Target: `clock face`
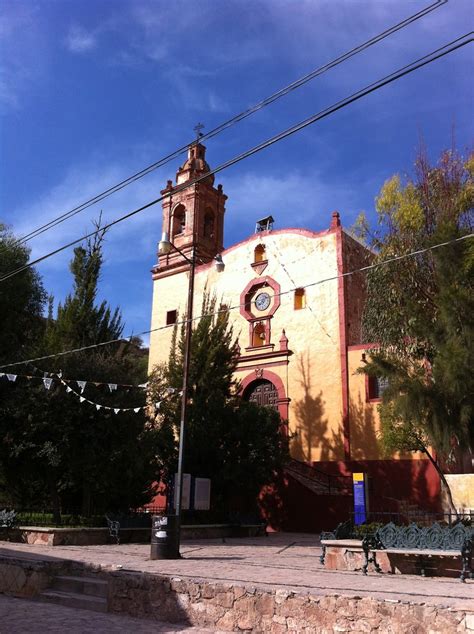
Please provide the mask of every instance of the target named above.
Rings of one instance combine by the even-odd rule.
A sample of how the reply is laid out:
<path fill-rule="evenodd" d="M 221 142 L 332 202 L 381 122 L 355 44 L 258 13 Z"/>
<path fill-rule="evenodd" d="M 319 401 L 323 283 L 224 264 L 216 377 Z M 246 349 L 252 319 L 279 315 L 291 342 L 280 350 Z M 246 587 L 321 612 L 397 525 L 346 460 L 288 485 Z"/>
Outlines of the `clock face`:
<path fill-rule="evenodd" d="M 269 307 L 270 303 L 270 298 L 269 294 L 265 292 L 261 292 L 256 298 L 255 301 L 255 305 L 258 310 L 263 311 L 267 309 Z"/>

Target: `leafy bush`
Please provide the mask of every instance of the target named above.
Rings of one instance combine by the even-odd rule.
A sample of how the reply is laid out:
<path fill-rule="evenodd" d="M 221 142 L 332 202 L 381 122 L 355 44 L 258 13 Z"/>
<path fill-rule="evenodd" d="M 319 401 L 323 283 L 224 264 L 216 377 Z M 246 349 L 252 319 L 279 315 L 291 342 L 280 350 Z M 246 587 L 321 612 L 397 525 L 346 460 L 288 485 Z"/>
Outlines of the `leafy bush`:
<path fill-rule="evenodd" d="M 10 529 L 18 525 L 18 521 L 16 512 L 14 510 L 8 511 L 4 509 L 0 511 L 0 527 Z"/>

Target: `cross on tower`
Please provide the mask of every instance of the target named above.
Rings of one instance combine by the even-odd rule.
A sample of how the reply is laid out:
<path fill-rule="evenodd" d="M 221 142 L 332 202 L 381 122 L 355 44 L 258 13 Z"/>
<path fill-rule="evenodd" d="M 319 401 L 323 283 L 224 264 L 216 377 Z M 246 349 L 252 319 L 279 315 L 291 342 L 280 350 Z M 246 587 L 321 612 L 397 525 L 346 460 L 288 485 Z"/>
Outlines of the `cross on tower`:
<path fill-rule="evenodd" d="M 196 133 L 196 138 L 198 139 L 203 136 L 203 133 L 200 131 L 205 127 L 202 123 L 198 122 L 198 123 L 193 129 Z"/>

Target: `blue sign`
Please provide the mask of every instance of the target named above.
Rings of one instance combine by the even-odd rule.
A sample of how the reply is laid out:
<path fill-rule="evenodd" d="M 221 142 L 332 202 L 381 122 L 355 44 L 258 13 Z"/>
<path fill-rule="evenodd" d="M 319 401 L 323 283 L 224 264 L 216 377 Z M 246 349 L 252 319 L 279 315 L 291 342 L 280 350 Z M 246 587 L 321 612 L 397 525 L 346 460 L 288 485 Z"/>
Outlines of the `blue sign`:
<path fill-rule="evenodd" d="M 355 525 L 359 525 L 365 523 L 367 519 L 367 491 L 366 487 L 367 481 L 364 473 L 353 473 L 353 483 L 354 505 L 354 521 Z"/>

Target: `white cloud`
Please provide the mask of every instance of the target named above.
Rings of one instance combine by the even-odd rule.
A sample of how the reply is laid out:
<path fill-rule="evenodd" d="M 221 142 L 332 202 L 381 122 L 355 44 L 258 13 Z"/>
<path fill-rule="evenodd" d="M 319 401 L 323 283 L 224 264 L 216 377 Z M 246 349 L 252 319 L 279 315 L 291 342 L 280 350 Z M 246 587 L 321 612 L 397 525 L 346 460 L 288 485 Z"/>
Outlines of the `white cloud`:
<path fill-rule="evenodd" d="M 338 209 L 341 213 L 344 225 L 351 225 L 357 212 L 357 192 L 346 186 L 328 182 L 314 169 L 310 173 L 294 170 L 287 173 L 270 174 L 259 171 L 248 172 L 237 178 L 226 176 L 224 183 L 224 191 L 229 197 L 226 207 L 226 246 L 242 239 L 253 232 L 256 220 L 269 214 L 275 218 L 275 229 L 290 227 L 302 227 L 318 230 L 329 227 L 332 211 Z"/>
<path fill-rule="evenodd" d="M 97 37 L 95 33 L 87 31 L 78 25 L 75 25 L 71 27 L 65 42 L 67 47 L 71 52 L 78 53 L 83 53 L 94 49 L 97 45 Z"/>
<path fill-rule="evenodd" d="M 4 3 L 3 13 L 0 19 L 0 37 L 2 41 L 0 64 L 0 106 L 3 111 L 15 110 L 21 108 L 23 95 L 34 90 L 40 85 L 47 81 L 47 73 L 49 66 L 49 48 L 43 22 L 38 7 L 25 5 L 21 3 Z"/>
<path fill-rule="evenodd" d="M 212 112 L 228 112 L 230 109 L 229 105 L 218 95 L 214 92 L 210 92 L 209 97 L 209 107 Z"/>

